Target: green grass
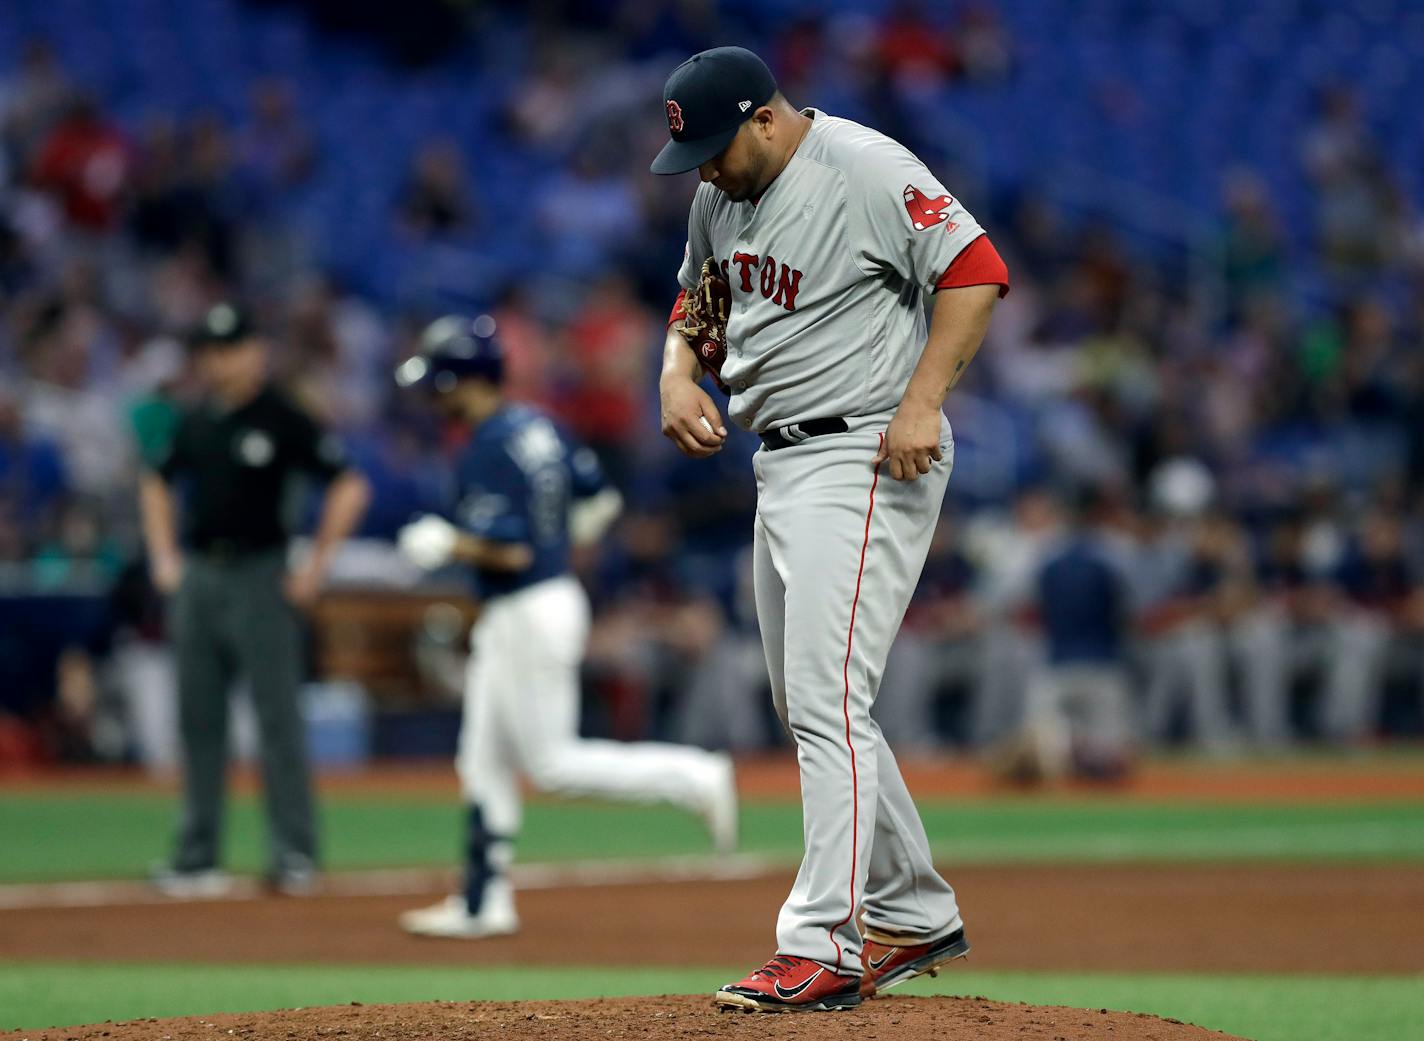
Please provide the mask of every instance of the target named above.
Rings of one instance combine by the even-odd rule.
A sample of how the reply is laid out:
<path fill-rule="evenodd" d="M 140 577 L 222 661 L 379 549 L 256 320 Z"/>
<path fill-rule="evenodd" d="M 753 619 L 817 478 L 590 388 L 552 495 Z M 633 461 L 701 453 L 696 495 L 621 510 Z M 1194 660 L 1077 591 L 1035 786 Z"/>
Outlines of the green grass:
<path fill-rule="evenodd" d="M 363 1002 L 368 1004 L 434 1000 L 506 1000 L 708 992 L 745 969 L 706 969 L 506 968 L 275 966 L 4 964 L 0 973 L 0 1029 L 31 1028 L 126 1019 Z M 1174 974 L 1090 974 L 958 971 L 907 985 L 902 993 L 972 994 L 1009 1001 L 1150 1012 L 1261 1041 L 1403 1041 L 1424 1017 L 1424 977 L 1266 976 L 1201 976 Z"/>
<path fill-rule="evenodd" d="M 1424 858 L 1424 804 L 1232 805 L 1019 801 L 957 805 L 932 804 L 920 807 L 937 854 L 952 862 L 1009 862 L 1065 860 L 1103 862 L 1118 860 L 1182 861 L 1232 859 L 1356 859 L 1413 860 Z"/>
<path fill-rule="evenodd" d="M 0 882 L 76 880 L 141 876 L 169 851 L 176 810 L 175 798 L 152 794 L 30 794 L 0 798 Z M 321 810 L 322 841 L 326 865 L 337 870 L 389 867 L 448 866 L 455 863 L 462 843 L 462 812 L 457 804 L 421 799 L 342 798 L 323 799 Z M 523 861 L 544 861 L 603 856 L 640 857 L 707 850 L 708 844 L 696 819 L 668 809 L 596 804 L 543 803 L 530 806 L 518 851 Z M 231 804 L 226 829 L 227 864 L 237 871 L 258 871 L 265 865 L 265 827 L 258 799 L 238 796 Z"/>
<path fill-rule="evenodd" d="M 929 994 L 976 994 L 999 1000 L 1094 1009 L 1105 1008 L 1155 1013 L 1258 1041 L 1401 1041 L 1416 1036 L 1424 1016 L 1424 977 L 1281 976 L 1277 975 L 1228 976 L 1173 974 L 1106 974 L 954 971 L 937 979 L 921 979 L 905 985 L 898 993 Z"/>
<path fill-rule="evenodd" d="M 970 802 L 923 802 L 920 807 L 937 854 L 948 863 L 1166 861 L 1241 859 L 1424 860 L 1424 804 L 1234 806 L 1081 799 L 1003 798 Z M 139 877 L 168 850 L 176 809 L 173 797 L 155 793 L 9 793 L 0 796 L 0 882 Z M 338 795 L 323 800 L 322 823 L 326 863 L 335 870 L 453 864 L 460 846 L 460 813 L 457 805 L 427 798 L 387 798 Z M 536 801 L 529 806 L 518 849 L 521 861 L 552 861 L 603 856 L 642 857 L 707 851 L 707 841 L 693 818 L 668 808 Z M 756 802 L 743 805 L 743 849 L 795 861 L 800 855 L 800 807 L 786 802 Z M 239 871 L 258 871 L 263 865 L 265 842 L 259 804 L 251 796 L 234 799 L 228 822 L 228 865 Z"/>

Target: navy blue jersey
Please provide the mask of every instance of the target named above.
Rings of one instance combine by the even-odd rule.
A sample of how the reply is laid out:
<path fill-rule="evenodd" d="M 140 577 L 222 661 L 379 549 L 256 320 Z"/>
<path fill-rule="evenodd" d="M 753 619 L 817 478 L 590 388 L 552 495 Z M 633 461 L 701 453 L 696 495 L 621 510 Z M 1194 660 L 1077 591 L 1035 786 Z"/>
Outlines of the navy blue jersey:
<path fill-rule="evenodd" d="M 569 566 L 569 511 L 572 500 L 596 494 L 603 486 L 602 472 L 592 450 L 572 444 L 541 412 L 523 405 L 507 405 L 478 428 L 460 458 L 456 470 L 457 494 L 454 522 L 474 536 L 497 542 L 527 544 L 533 552 L 533 564 L 522 572 L 476 569 L 479 592 L 488 599 L 567 573 Z"/>
<path fill-rule="evenodd" d="M 1041 618 L 1050 659 L 1055 664 L 1120 662 L 1130 606 L 1124 574 L 1104 542 L 1090 534 L 1081 534 L 1072 538 L 1045 562 L 1038 577 Z"/>

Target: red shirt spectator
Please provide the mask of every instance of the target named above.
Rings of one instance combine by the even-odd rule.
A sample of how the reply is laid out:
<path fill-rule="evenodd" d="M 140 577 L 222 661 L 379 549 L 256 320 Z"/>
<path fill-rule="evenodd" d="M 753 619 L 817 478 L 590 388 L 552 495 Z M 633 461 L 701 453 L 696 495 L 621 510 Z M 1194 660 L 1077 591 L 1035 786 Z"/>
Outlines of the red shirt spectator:
<path fill-rule="evenodd" d="M 44 142 L 35 161 L 33 179 L 38 186 L 52 192 L 59 198 L 68 219 L 77 226 L 94 231 L 105 231 L 114 225 L 129 184 L 133 163 L 128 143 L 115 128 L 104 122 L 92 101 L 81 97 L 73 102 L 69 112 Z"/>
<path fill-rule="evenodd" d="M 624 280 L 612 275 L 597 284 L 567 328 L 568 360 L 574 384 L 560 395 L 559 414 L 583 442 L 600 447 L 632 444 L 639 434 L 648 346 L 653 325 Z"/>
<path fill-rule="evenodd" d="M 876 43 L 876 51 L 882 67 L 893 76 L 905 73 L 932 73 L 944 76 L 954 76 L 961 70 L 955 43 L 947 28 L 933 22 L 917 2 L 903 2 L 896 7 L 881 25 Z"/>

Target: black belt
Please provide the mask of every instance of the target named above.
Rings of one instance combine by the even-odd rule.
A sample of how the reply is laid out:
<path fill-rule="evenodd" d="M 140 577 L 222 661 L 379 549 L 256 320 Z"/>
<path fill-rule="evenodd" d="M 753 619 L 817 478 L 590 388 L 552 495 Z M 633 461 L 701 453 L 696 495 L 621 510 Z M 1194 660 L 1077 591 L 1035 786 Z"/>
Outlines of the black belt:
<path fill-rule="evenodd" d="M 235 540 L 225 539 L 211 539 L 193 547 L 194 554 L 207 560 L 212 563 L 229 565 L 243 562 L 276 552 L 284 552 L 286 547 L 281 543 L 255 545 Z"/>
<path fill-rule="evenodd" d="M 768 430 L 760 435 L 766 448 L 773 451 L 793 446 L 813 437 L 828 434 L 848 431 L 848 425 L 844 419 L 838 418 L 813 419 Z"/>

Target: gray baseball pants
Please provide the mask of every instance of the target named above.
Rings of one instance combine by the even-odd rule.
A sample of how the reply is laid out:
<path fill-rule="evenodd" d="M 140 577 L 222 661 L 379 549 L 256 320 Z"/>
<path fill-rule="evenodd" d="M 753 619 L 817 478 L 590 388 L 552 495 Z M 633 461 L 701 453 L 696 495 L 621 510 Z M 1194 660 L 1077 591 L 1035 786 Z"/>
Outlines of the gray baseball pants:
<path fill-rule="evenodd" d="M 889 416 L 848 418 L 849 431 L 818 436 L 779 450 L 759 449 L 752 458 L 759 488 L 753 552 L 756 604 L 776 710 L 795 743 L 802 791 L 804 859 L 777 924 L 778 952 L 813 959 L 841 974 L 860 975 L 862 939 L 856 916 L 862 912 L 867 934 L 891 934 L 916 942 L 938 938 L 962 926 L 953 890 L 935 871 L 925 830 L 893 756 L 870 712 L 887 656 L 921 572 L 944 497 L 953 458 L 953 442 L 947 419 L 942 427 L 943 460 L 915 482 L 898 482 L 872 463 Z"/>

